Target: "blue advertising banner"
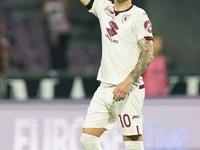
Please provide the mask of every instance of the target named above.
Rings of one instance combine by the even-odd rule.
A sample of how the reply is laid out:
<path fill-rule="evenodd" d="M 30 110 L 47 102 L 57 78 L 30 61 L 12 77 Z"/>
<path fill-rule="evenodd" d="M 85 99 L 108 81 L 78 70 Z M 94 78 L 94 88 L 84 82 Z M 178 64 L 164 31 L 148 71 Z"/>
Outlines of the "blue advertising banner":
<path fill-rule="evenodd" d="M 0 149 L 3 150 L 82 150 L 79 140 L 81 135 L 84 116 L 90 101 L 87 99 L 74 100 L 68 99 L 47 101 L 39 99 L 37 100 L 32 100 L 23 102 L 15 101 L 0 101 L 0 118 L 1 122 L 0 127 Z M 200 98 L 170 97 L 172 98 L 157 98 L 145 99 L 143 116 L 144 138 L 144 143 L 147 150 L 161 150 L 163 148 L 167 149 L 186 150 L 200 149 L 200 144 L 199 140 L 200 130 L 199 131 L 200 122 L 197 116 L 200 112 Z M 111 131 L 104 133 L 100 140 L 104 150 L 108 150 L 112 149 L 117 150 L 125 150 L 124 143 L 120 134 L 117 123 L 116 123 Z"/>

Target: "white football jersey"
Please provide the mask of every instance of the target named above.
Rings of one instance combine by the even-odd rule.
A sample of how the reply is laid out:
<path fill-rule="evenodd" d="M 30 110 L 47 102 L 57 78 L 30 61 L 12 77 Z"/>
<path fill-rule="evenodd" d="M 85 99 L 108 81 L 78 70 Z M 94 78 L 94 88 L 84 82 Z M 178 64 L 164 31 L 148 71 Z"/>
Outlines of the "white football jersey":
<path fill-rule="evenodd" d="M 97 79 L 98 80 L 105 83 L 112 84 L 116 85 L 123 81 L 130 73 L 134 68 L 139 59 L 140 53 L 140 49 L 137 42 L 145 37 L 152 39 L 152 28 L 151 23 L 145 11 L 142 9 L 134 5 L 128 9 L 124 11 L 120 12 L 114 12 L 114 5 L 108 0 L 95 0 L 90 11 L 92 13 L 99 19 L 101 29 L 102 39 L 102 56 L 101 63 L 98 74 Z M 142 77 L 139 77 L 137 81 L 133 84 L 139 85 L 143 84 Z"/>

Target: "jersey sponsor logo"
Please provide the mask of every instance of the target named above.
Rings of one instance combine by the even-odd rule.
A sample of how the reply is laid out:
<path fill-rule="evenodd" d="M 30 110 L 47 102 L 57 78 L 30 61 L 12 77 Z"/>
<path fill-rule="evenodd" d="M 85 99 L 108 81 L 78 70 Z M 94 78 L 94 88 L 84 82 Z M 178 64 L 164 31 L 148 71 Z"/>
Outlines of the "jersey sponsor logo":
<path fill-rule="evenodd" d="M 106 36 L 111 42 L 118 43 L 118 40 L 117 40 L 110 38 L 118 34 L 117 31 L 119 29 L 117 25 L 114 21 L 111 21 L 109 22 L 110 28 L 106 28 L 108 34 L 106 34 Z"/>
<path fill-rule="evenodd" d="M 112 39 L 111 36 L 110 38 L 108 34 L 104 35 L 110 40 L 110 42 L 116 43 L 117 45 L 118 41 L 119 40 Z"/>
<path fill-rule="evenodd" d="M 112 37 L 117 34 L 117 31 L 115 31 L 119 29 L 117 25 L 114 21 L 110 21 L 109 24 L 111 28 L 106 28 L 107 31 L 110 37 Z"/>
<path fill-rule="evenodd" d="M 126 14 L 128 15 L 123 15 L 122 18 L 122 23 L 124 23 L 128 21 L 131 16 L 131 14 Z"/>
<path fill-rule="evenodd" d="M 146 30 L 150 33 L 152 33 L 152 25 L 150 21 L 148 20 L 147 19 L 144 23 L 144 26 L 145 30 Z"/>

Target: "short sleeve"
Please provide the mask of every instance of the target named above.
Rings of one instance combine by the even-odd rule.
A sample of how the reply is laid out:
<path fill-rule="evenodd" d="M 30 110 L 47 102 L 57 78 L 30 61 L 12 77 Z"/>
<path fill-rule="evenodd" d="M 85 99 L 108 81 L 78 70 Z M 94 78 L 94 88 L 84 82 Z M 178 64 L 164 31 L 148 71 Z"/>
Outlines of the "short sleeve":
<path fill-rule="evenodd" d="M 148 17 L 146 13 L 144 12 L 142 13 L 138 16 L 138 20 L 136 26 L 136 30 L 137 40 L 143 39 L 145 37 L 152 37 L 153 39 L 152 30 L 152 26 L 151 22 Z"/>
<path fill-rule="evenodd" d="M 98 17 L 100 13 L 104 8 L 102 8 L 106 5 L 104 4 L 111 2 L 107 0 L 94 0 L 94 2 L 91 9 L 90 8 L 89 12 L 92 13 L 97 17 Z"/>

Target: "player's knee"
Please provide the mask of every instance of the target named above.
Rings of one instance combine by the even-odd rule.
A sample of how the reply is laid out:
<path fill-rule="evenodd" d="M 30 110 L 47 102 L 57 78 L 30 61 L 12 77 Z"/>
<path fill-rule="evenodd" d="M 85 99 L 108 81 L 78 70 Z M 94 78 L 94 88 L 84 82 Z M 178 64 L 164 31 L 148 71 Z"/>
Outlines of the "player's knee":
<path fill-rule="evenodd" d="M 81 144 L 84 150 L 94 150 L 95 149 L 102 150 L 102 149 L 99 142 L 99 138 L 95 136 L 88 134 L 82 133 L 82 135 L 80 139 Z"/>
<path fill-rule="evenodd" d="M 126 141 L 142 141 L 142 135 L 133 135 L 129 136 L 123 136 L 123 140 Z"/>
<path fill-rule="evenodd" d="M 142 139 L 142 135 L 134 135 L 130 136 L 123 136 L 123 141 L 124 139 L 125 143 L 126 150 L 144 150 L 144 147 Z"/>

